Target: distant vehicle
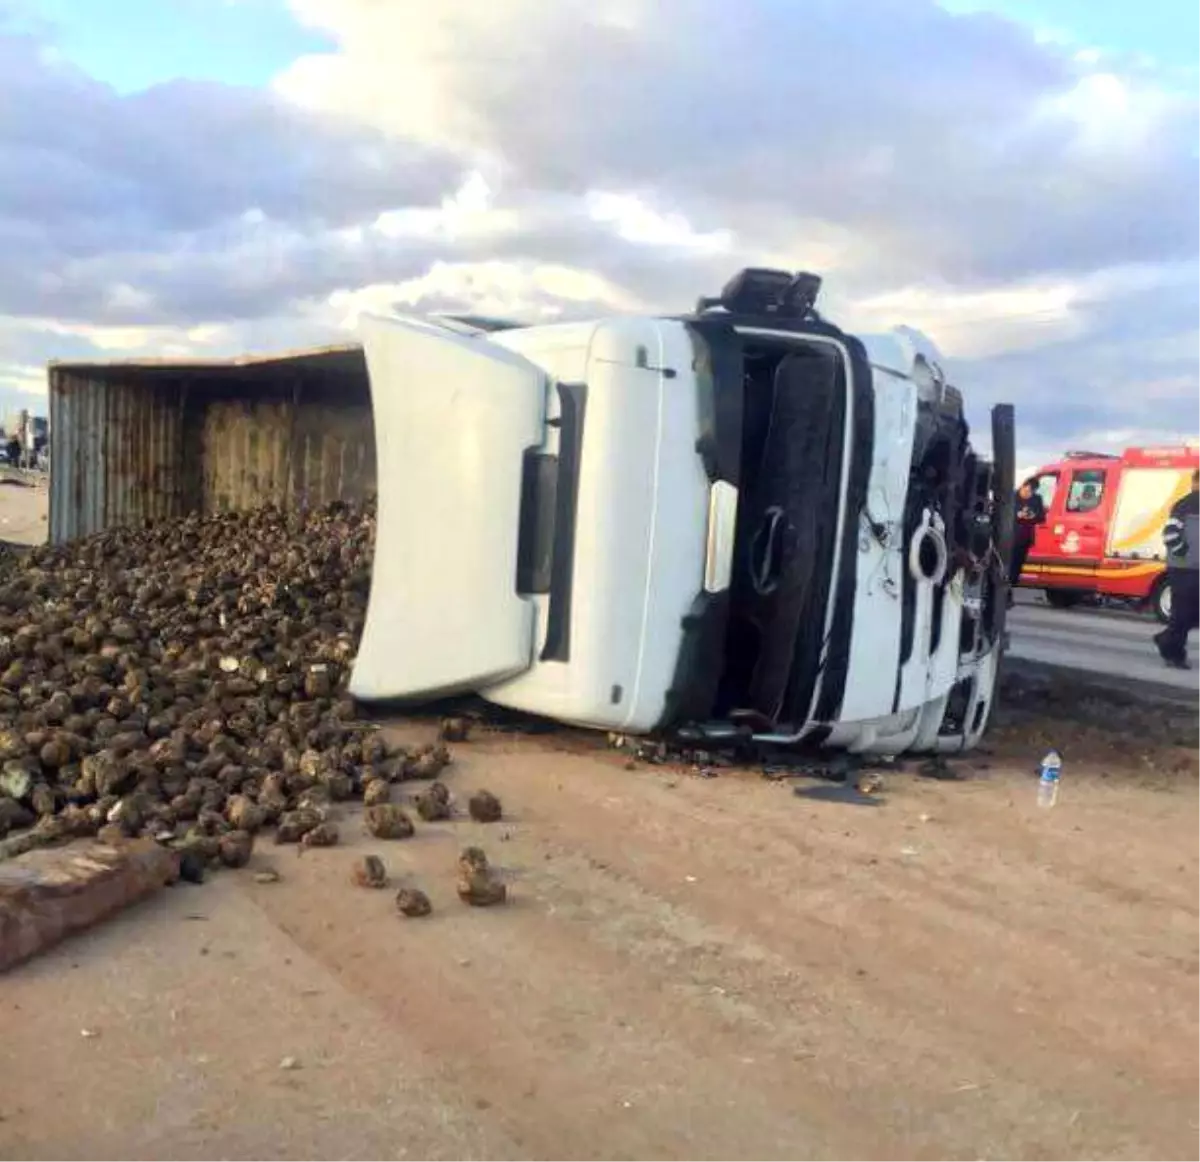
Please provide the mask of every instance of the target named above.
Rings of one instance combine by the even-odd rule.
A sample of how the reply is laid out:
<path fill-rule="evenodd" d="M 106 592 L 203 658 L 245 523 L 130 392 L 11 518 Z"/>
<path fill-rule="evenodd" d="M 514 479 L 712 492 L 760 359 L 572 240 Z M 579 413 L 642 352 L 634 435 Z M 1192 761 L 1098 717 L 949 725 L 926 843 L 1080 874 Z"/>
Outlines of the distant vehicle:
<path fill-rule="evenodd" d="M 1021 588 L 1042 588 L 1050 605 L 1066 609 L 1089 597 L 1113 599 L 1150 609 L 1164 623 L 1169 617 L 1171 594 L 1166 578 L 1165 551 L 1161 534 L 1172 504 L 1189 490 L 1191 473 L 1200 468 L 1200 444 L 1191 443 L 1177 446 L 1133 447 L 1116 456 L 1084 451 L 1068 452 L 1061 461 L 1043 467 L 1031 478 L 1046 507 L 1046 522 L 1039 527 L 1021 576 Z"/>
<path fill-rule="evenodd" d="M 672 728 L 687 737 L 834 746 L 865 753 L 961 751 L 974 746 L 987 726 L 1003 644 L 1007 588 L 1004 541 L 1012 534 L 1013 409 L 1000 404 L 991 415 L 995 468 L 972 451 L 960 393 L 945 380 L 934 345 L 912 330 L 855 338 L 816 313 L 818 277 L 747 269 L 689 314 L 519 327 L 495 320 L 381 317 L 364 320 L 362 330 L 374 414 L 379 506 L 369 609 L 349 688 L 362 700 L 421 700 L 471 690 L 498 704 L 582 725 L 630 733 Z"/>

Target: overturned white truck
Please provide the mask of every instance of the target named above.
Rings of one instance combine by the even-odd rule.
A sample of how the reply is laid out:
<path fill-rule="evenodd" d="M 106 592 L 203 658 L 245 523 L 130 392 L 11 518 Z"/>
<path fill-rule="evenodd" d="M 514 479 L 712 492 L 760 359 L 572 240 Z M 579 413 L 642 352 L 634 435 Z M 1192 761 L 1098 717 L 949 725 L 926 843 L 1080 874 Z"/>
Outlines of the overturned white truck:
<path fill-rule="evenodd" d="M 350 687 L 359 699 L 421 701 L 471 691 L 494 703 L 582 725 L 630 733 L 670 730 L 688 737 L 834 746 L 861 753 L 945 752 L 969 749 L 987 728 L 1004 640 L 1007 556 L 1012 533 L 1013 416 L 1007 404 L 992 410 L 992 463 L 972 451 L 959 393 L 946 382 L 935 348 L 913 331 L 855 338 L 822 319 L 815 309 L 819 278 L 748 269 L 690 314 L 525 327 L 459 318 L 370 318 L 361 326 L 374 419 L 378 520 L 370 603 Z"/>

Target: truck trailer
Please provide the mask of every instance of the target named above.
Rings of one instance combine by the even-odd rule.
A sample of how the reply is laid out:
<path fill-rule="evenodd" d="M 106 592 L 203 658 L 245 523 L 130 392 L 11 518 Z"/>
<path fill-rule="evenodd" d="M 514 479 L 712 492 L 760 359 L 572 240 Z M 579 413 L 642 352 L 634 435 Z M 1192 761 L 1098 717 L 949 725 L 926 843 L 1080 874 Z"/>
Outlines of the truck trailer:
<path fill-rule="evenodd" d="M 564 722 L 629 734 L 664 732 L 692 740 L 743 740 L 884 754 L 964 751 L 980 739 L 992 708 L 1003 649 L 1013 512 L 1013 413 L 1006 404 L 992 410 L 992 462 L 973 449 L 959 391 L 948 382 L 936 346 L 913 330 L 855 337 L 820 316 L 817 276 L 751 268 L 688 312 L 528 326 L 474 317 L 383 315 L 362 320 L 359 344 L 222 361 L 150 360 L 50 366 L 52 425 L 51 540 L 64 541 L 119 525 L 229 509 L 377 498 L 376 530 L 368 606 L 349 691 L 363 703 L 419 705 L 462 693 Z"/>

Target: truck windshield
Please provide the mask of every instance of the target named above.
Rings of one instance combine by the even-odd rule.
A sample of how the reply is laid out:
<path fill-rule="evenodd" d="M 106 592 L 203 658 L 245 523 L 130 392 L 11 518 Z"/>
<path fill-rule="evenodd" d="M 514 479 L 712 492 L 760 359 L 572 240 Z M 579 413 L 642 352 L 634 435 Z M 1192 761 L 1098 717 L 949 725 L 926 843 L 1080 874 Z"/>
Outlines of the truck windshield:
<path fill-rule="evenodd" d="M 1103 498 L 1106 472 L 1100 469 L 1081 470 L 1074 473 L 1066 505 L 1067 512 L 1084 513 L 1093 511 L 1099 507 Z"/>

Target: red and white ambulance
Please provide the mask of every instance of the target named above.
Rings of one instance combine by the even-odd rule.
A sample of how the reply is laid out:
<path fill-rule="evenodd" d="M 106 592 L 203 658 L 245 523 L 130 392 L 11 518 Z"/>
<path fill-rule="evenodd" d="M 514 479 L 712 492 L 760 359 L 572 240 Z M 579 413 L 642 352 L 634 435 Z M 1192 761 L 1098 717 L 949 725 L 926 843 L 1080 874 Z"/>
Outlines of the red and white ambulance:
<path fill-rule="evenodd" d="M 1050 604 L 1064 609 L 1090 596 L 1120 599 L 1151 609 L 1164 622 L 1169 615 L 1171 597 L 1165 574 L 1165 549 L 1160 535 L 1173 504 L 1190 489 L 1190 475 L 1200 467 L 1200 441 L 1182 445 L 1130 448 L 1118 456 L 1081 451 L 1067 453 L 1060 462 L 1043 467 L 1031 478 L 1046 507 L 1046 522 L 1039 527 L 1021 576 L 1021 587 L 1043 589 Z"/>

